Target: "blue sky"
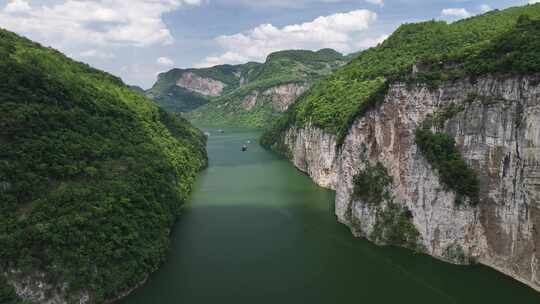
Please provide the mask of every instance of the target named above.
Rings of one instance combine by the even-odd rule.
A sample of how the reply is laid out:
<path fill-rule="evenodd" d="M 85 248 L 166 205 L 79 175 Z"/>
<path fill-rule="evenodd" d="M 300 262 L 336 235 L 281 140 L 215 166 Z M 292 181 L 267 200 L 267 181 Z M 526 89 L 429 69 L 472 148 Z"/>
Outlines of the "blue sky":
<path fill-rule="evenodd" d="M 318 49 L 330 46 L 344 53 L 356 51 L 375 45 L 381 41 L 402 23 L 436 19 L 451 21 L 481 13 L 489 9 L 497 9 L 537 2 L 537 0 L 377 0 L 189 0 L 0 0 L 0 27 L 22 34 L 45 45 L 54 47 L 74 58 L 122 77 L 127 83 L 149 88 L 155 80 L 157 74 L 175 67 L 201 67 L 224 63 L 240 63 L 248 61 L 263 61 L 269 52 L 284 49 Z"/>

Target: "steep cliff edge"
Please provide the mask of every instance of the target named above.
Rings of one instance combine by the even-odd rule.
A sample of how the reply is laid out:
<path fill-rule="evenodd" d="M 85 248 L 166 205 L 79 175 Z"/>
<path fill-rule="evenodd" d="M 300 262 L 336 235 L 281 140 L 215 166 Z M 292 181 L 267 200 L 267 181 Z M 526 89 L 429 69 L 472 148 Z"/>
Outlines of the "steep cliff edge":
<path fill-rule="evenodd" d="M 347 225 L 356 236 L 364 237 L 378 244 L 404 246 L 456 264 L 482 263 L 509 275 L 540 291 L 539 262 L 540 192 L 540 56 L 534 38 L 540 32 L 540 22 L 516 14 L 539 14 L 537 5 L 492 13 L 450 25 L 433 24 L 404 26 L 380 46 L 364 53 L 298 102 L 261 138 L 264 144 L 288 156 L 296 167 L 310 175 L 319 185 L 336 190 L 335 212 L 339 221 Z M 436 27 L 440 32 L 430 41 L 435 49 L 440 36 L 463 34 L 461 27 L 467 25 L 474 30 L 501 22 L 516 22 L 513 29 L 501 29 L 500 35 L 486 36 L 489 40 L 460 50 L 458 44 L 452 53 L 435 53 L 413 66 L 423 55 L 411 56 L 411 64 L 391 75 L 393 56 L 388 55 L 408 47 L 403 41 L 412 41 L 406 37 L 432 37 L 419 34 Z M 372 65 L 373 58 L 386 59 L 379 72 Z M 335 92 L 355 94 L 354 98 L 338 98 Z M 338 88 L 331 92 L 324 89 Z"/>
<path fill-rule="evenodd" d="M 419 235 L 417 248 L 431 255 L 455 263 L 467 263 L 473 260 L 495 268 L 540 290 L 539 236 L 537 231 L 540 227 L 540 77 L 487 77 L 479 79 L 473 84 L 468 80 L 445 83 L 438 90 L 431 90 L 423 86 L 408 87 L 404 84 L 395 84 L 390 88 L 383 105 L 355 121 L 341 148 L 336 151 L 336 137 L 313 127 L 290 130 L 284 138 L 295 166 L 308 174 L 319 184 L 336 190 L 336 215 L 341 222 L 349 226 L 355 235 L 362 236 L 382 244 L 389 244 L 388 240 L 377 236 L 377 226 L 388 207 L 389 199 L 376 206 L 354 197 L 354 178 L 367 167 L 379 163 L 384 164 L 393 181 L 389 189 L 393 203 L 410 212 L 410 219 Z M 447 190 L 439 179 L 438 173 L 419 152 L 415 140 L 415 132 L 425 119 L 453 104 L 463 105 L 463 110 L 445 122 L 442 131 L 452 136 L 466 161 L 479 174 L 481 203 L 475 206 L 469 204 L 457 205 L 455 192 Z"/>

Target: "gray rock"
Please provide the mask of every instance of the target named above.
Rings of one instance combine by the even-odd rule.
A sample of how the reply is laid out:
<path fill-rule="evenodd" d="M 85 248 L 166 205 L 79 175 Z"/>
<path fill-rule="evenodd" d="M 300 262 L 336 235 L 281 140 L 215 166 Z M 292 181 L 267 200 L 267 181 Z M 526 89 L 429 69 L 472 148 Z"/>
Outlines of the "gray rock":
<path fill-rule="evenodd" d="M 191 72 L 188 72 L 183 74 L 181 78 L 177 81 L 176 85 L 180 87 L 184 88 L 188 90 L 202 95 L 207 96 L 215 97 L 220 96 L 226 86 L 227 85 L 222 82 L 214 79 L 201 77 Z"/>
<path fill-rule="evenodd" d="M 472 82 L 467 79 L 445 83 L 434 91 L 422 86 L 409 87 L 398 83 L 391 86 L 383 105 L 355 121 L 340 150 L 336 151 L 336 137 L 311 126 L 289 129 L 283 137 L 292 161 L 296 167 L 310 175 L 318 185 L 336 190 L 335 211 L 339 221 L 349 226 L 355 235 L 369 238 L 376 222 L 376 208 L 352 198 L 353 178 L 367 163 L 381 162 L 395 181 L 391 192 L 396 202 L 411 211 L 413 224 L 420 233 L 422 245 L 427 254 L 454 263 L 466 263 L 473 260 L 494 268 L 540 291 L 540 236 L 538 232 L 540 225 L 540 86 L 534 77 L 484 77 Z M 414 132 L 426 117 L 452 103 L 464 104 L 464 110 L 445 123 L 443 131 L 454 137 L 465 160 L 479 174 L 482 203 L 477 206 L 455 204 L 455 193 L 446 190 L 439 180 L 438 174 L 423 157 L 416 146 Z"/>

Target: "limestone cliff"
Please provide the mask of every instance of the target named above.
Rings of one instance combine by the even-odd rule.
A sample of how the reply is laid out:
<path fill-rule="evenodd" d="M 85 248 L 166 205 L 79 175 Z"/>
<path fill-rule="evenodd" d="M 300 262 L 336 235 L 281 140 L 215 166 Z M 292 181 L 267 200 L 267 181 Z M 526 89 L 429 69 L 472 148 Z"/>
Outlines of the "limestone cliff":
<path fill-rule="evenodd" d="M 453 263 L 464 264 L 475 261 L 492 267 L 540 290 L 540 237 L 538 233 L 540 226 L 540 80 L 538 76 L 520 77 L 486 76 L 475 80 L 469 79 L 442 83 L 436 90 L 420 85 L 407 85 L 399 82 L 391 86 L 382 105 L 355 120 L 342 145 L 338 147 L 337 137 L 311 126 L 289 128 L 283 135 L 282 143 L 296 166 L 311 176 L 319 185 L 336 190 L 335 211 L 339 221 L 347 225 L 356 236 L 365 237 L 380 244 L 392 243 L 380 237 L 381 217 L 396 205 L 401 208 L 417 233 L 417 249 L 433 256 Z M 456 141 L 459 150 L 469 166 L 477 173 L 480 184 L 480 204 L 456 204 L 456 195 L 441 183 L 438 172 L 425 159 L 415 142 L 415 130 L 429 117 L 452 105 L 460 105 L 460 110 L 444 121 L 438 130 L 452 136 Z M 392 180 L 385 201 L 378 205 L 370 204 L 354 195 L 354 177 L 367 167 L 378 163 L 383 164 Z"/>
<path fill-rule="evenodd" d="M 188 72 L 183 74 L 181 78 L 177 81 L 176 85 L 180 87 L 184 88 L 190 91 L 206 96 L 216 97 L 221 95 L 226 84 L 220 81 L 210 78 L 201 77 L 191 72 Z"/>
<path fill-rule="evenodd" d="M 273 109 L 277 112 L 283 112 L 287 110 L 294 102 L 299 96 L 307 90 L 308 86 L 303 84 L 294 83 L 290 83 L 272 87 L 263 92 L 263 95 L 268 96 L 271 100 L 272 105 Z"/>

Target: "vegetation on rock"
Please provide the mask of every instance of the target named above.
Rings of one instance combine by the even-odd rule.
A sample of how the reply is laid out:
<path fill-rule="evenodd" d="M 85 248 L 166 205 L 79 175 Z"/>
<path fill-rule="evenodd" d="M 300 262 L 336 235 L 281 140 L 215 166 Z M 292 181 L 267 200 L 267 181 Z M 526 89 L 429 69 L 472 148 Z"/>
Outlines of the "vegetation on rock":
<path fill-rule="evenodd" d="M 0 167 L 0 273 L 15 270 L 28 274 L 43 272 L 52 284 L 68 284 L 70 292 L 88 290 L 94 302 L 99 303 L 115 297 L 138 284 L 161 263 L 168 248 L 170 229 L 190 191 L 197 172 L 206 165 L 205 138 L 184 119 L 167 114 L 142 95 L 133 91 L 118 78 L 71 60 L 55 50 L 41 46 L 7 31 L 0 30 Z"/>
<path fill-rule="evenodd" d="M 392 177 L 389 176 L 386 168 L 379 162 L 374 166 L 367 164 L 365 169 L 361 170 L 361 172 L 353 177 L 353 185 L 354 183 L 353 195 L 355 198 L 360 199 L 365 203 L 373 205 L 380 205 L 384 200 L 388 200 L 390 195 L 388 187 L 392 182 Z"/>
<path fill-rule="evenodd" d="M 370 238 L 376 242 L 388 245 L 399 246 L 406 247 L 418 251 L 422 251 L 423 249 L 420 240 L 420 234 L 412 222 L 412 215 L 410 211 L 390 200 L 385 207 L 378 210 L 376 223 L 370 236 Z"/>
<path fill-rule="evenodd" d="M 354 186 L 353 193 L 353 200 L 359 200 L 377 211 L 376 222 L 370 237 L 375 242 L 389 245 L 402 246 L 421 251 L 421 246 L 419 243 L 420 234 L 412 222 L 412 214 L 404 207 L 395 202 L 389 187 L 392 185 L 392 177 L 388 174 L 387 169 L 379 161 L 376 165 L 366 164 L 366 167 L 353 177 L 353 182 Z"/>
<path fill-rule="evenodd" d="M 264 127 L 281 115 L 273 109 L 270 96 L 263 96 L 263 92 L 274 87 L 287 84 L 296 84 L 300 86 L 308 86 L 325 77 L 346 62 L 347 58 L 334 50 L 324 49 L 316 52 L 300 50 L 282 51 L 270 54 L 264 64 L 249 63 L 245 65 L 232 66 L 235 70 L 236 79 L 234 83 L 227 83 L 227 90 L 219 97 L 208 99 L 208 103 L 186 114 L 187 118 L 197 124 L 206 125 L 240 125 L 252 127 Z M 242 105 L 246 96 L 258 92 L 258 101 L 253 108 L 247 109 Z M 219 69 L 219 66 L 209 69 Z"/>
<path fill-rule="evenodd" d="M 540 4 L 521 6 L 501 11 L 497 10 L 449 24 L 442 22 L 431 21 L 422 23 L 402 25 L 382 44 L 362 52 L 347 65 L 339 69 L 325 80 L 317 84 L 296 102 L 296 106 L 289 109 L 286 118 L 276 121 L 265 136 L 266 145 L 271 146 L 280 139 L 283 131 L 293 125 L 301 127 L 309 124 L 321 128 L 327 132 L 338 135 L 339 143 L 342 143 L 353 121 L 364 113 L 374 101 L 380 101 L 391 83 L 398 81 L 413 81 L 435 86 L 441 81 L 457 77 L 476 76 L 488 73 L 534 73 L 540 71 L 539 21 L 534 20 L 540 18 Z M 413 65 L 422 62 L 420 72 L 412 76 Z"/>
<path fill-rule="evenodd" d="M 440 181 L 449 189 L 457 193 L 456 204 L 462 204 L 464 196 L 468 198 L 473 205 L 479 202 L 479 180 L 474 170 L 470 168 L 462 157 L 456 146 L 454 138 L 445 133 L 438 132 L 434 133 L 427 127 L 421 127 L 416 130 L 416 142 L 421 152 L 428 161 L 439 173 Z"/>
<path fill-rule="evenodd" d="M 17 295 L 14 289 L 11 285 L 9 285 L 5 277 L 1 276 L 0 277 L 0 303 L 3 304 L 24 304 Z"/>

